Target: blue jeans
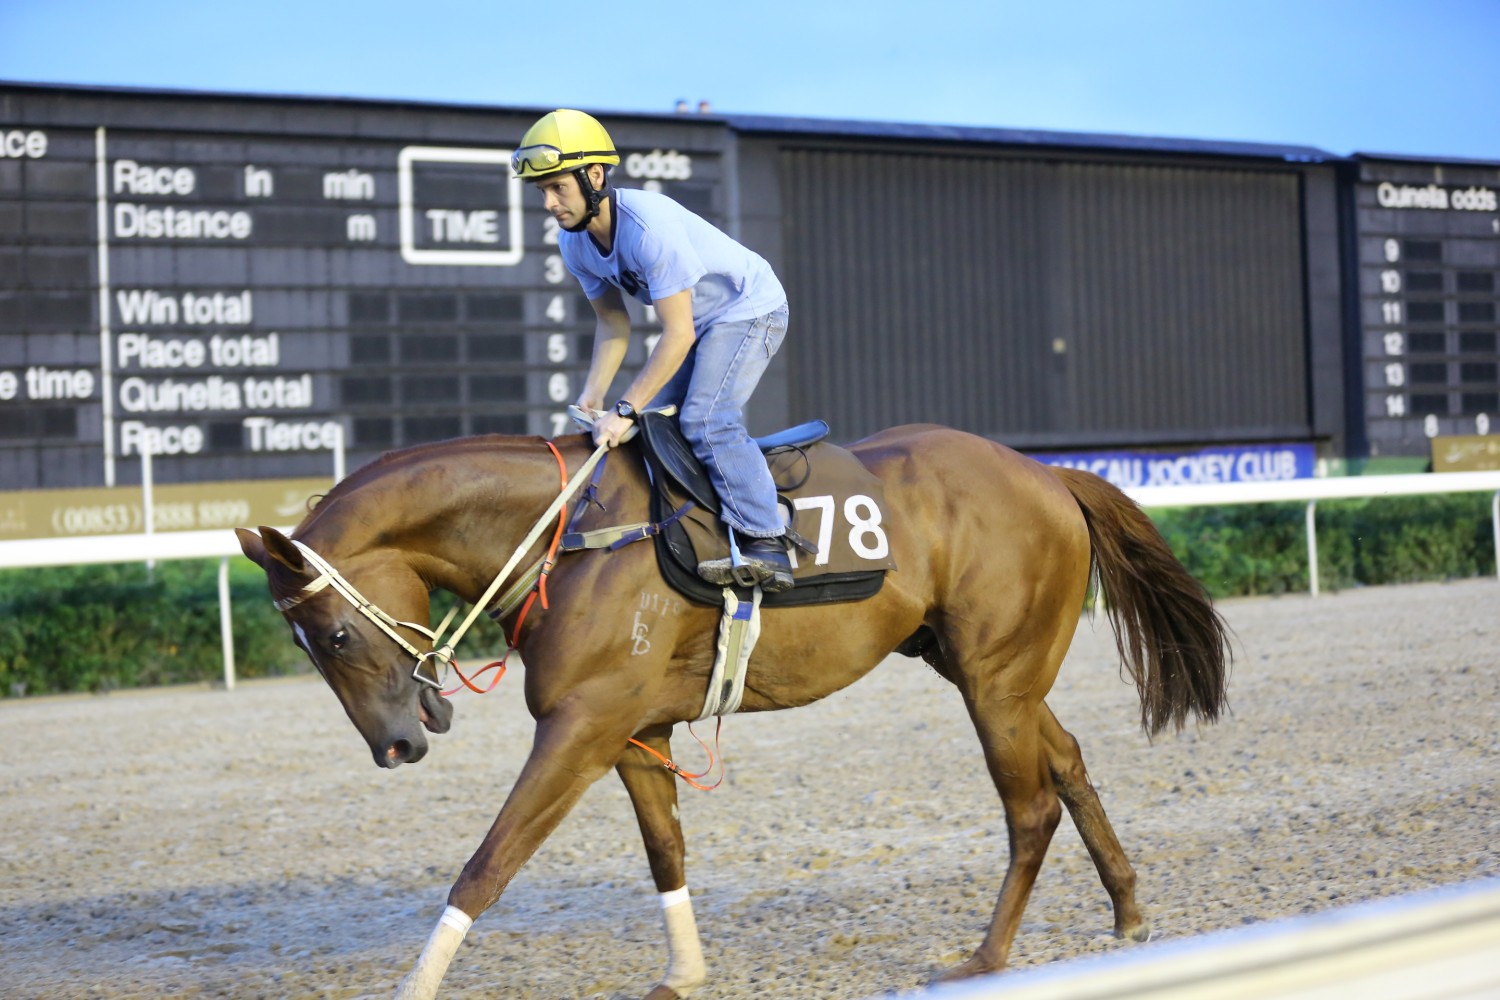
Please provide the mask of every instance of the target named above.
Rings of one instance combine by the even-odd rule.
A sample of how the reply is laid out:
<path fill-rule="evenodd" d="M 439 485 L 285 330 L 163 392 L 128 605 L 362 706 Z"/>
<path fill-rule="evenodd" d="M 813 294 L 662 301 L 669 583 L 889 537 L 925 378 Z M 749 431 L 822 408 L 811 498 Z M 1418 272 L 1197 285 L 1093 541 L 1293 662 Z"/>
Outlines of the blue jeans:
<path fill-rule="evenodd" d="M 766 460 L 744 426 L 743 409 L 784 337 L 788 321 L 786 305 L 753 320 L 717 323 L 701 331 L 678 371 L 651 403 L 651 407 L 678 405 L 681 430 L 699 460 L 704 464 L 720 500 L 723 520 L 739 534 L 754 537 L 773 537 L 783 534 L 784 522 Z"/>

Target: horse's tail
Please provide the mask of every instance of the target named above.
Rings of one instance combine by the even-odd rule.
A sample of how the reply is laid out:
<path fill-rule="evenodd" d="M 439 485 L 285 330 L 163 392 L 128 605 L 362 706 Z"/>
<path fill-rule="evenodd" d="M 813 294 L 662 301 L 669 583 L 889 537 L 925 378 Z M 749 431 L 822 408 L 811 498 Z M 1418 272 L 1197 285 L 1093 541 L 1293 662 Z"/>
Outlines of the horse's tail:
<path fill-rule="evenodd" d="M 1092 546 L 1092 557 L 1124 666 L 1134 680 L 1141 699 L 1141 723 L 1147 733 L 1154 736 L 1170 724 L 1180 731 L 1190 710 L 1203 722 L 1214 722 L 1227 707 L 1228 668 L 1231 657 L 1228 626 L 1213 605 L 1203 585 L 1189 573 L 1139 506 L 1111 483 L 1091 473 L 1060 467 L 1053 468 L 1082 509 Z"/>

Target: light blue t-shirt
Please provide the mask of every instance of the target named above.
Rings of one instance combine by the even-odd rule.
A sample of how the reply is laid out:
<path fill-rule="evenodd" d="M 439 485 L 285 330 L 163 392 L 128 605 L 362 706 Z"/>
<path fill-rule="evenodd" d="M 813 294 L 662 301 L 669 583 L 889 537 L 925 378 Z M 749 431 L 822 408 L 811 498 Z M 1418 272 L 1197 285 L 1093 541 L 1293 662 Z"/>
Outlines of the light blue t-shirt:
<path fill-rule="evenodd" d="M 700 333 L 716 322 L 751 320 L 774 311 L 785 303 L 785 292 L 768 263 L 699 216 L 662 194 L 641 190 L 615 188 L 610 193 L 614 241 L 609 254 L 605 255 L 587 232 L 559 232 L 559 244 L 563 260 L 590 300 L 598 299 L 610 284 L 646 305 L 690 288 L 695 329 Z"/>

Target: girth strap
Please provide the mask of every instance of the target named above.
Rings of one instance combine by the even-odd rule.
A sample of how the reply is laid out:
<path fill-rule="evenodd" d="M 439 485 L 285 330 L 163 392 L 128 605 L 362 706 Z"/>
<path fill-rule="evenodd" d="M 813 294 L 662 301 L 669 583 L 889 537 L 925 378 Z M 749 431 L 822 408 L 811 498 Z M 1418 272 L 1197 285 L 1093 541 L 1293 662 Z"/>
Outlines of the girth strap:
<path fill-rule="evenodd" d="M 722 590 L 724 602 L 716 648 L 716 655 L 703 706 L 696 721 L 702 721 L 710 717 L 731 714 L 739 710 L 746 682 L 749 660 L 759 637 L 761 628 L 760 613 L 762 590 L 756 585 L 747 598 L 740 598 L 731 587 Z"/>

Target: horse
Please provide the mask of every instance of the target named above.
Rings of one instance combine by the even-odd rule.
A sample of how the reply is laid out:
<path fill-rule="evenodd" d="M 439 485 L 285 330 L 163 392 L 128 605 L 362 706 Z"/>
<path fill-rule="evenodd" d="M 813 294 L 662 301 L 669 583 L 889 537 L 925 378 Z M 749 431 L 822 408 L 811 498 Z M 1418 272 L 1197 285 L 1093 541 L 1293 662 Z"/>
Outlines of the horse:
<path fill-rule="evenodd" d="M 987 932 L 968 960 L 934 976 L 938 982 L 1004 969 L 1035 879 L 1066 804 L 1112 904 L 1115 936 L 1146 941 L 1151 931 L 1136 899 L 1136 877 L 1089 779 L 1079 745 L 1045 703 L 1097 579 L 1122 663 L 1137 688 L 1145 733 L 1215 721 L 1227 707 L 1229 630 L 1200 583 L 1180 563 L 1147 516 L 1119 489 L 1089 472 L 1044 465 L 987 439 L 933 424 L 888 429 L 847 447 L 885 489 L 884 531 L 895 565 L 876 594 L 855 603 L 766 608 L 739 710 L 753 712 L 800 707 L 844 689 L 894 652 L 920 657 L 958 690 L 979 737 L 985 764 L 1002 801 L 1009 842 L 1008 865 Z M 561 555 L 547 575 L 548 605 L 504 617 L 524 666 L 524 699 L 536 723 L 533 747 L 497 818 L 449 891 L 446 908 L 396 995 L 403 1000 L 434 997 L 462 938 L 590 785 L 613 768 L 633 805 L 666 924 L 667 969 L 647 1000 L 683 999 L 708 980 L 687 884 L 670 743 L 674 725 L 699 717 L 712 667 L 720 609 L 641 596 L 668 595 L 650 543 Z M 430 594 L 443 589 L 470 603 L 490 601 L 503 553 L 544 555 L 545 539 L 531 546 L 526 529 L 557 508 L 559 478 L 600 456 L 584 434 L 557 440 L 493 434 L 392 451 L 359 469 L 320 497 L 289 537 L 271 528 L 237 529 L 243 552 L 266 571 L 270 593 L 294 634 L 383 768 L 420 761 L 429 748 L 426 734 L 448 731 L 453 711 L 431 677 Z M 618 520 L 648 521 L 648 476 L 633 441 L 614 450 L 595 499 Z"/>

